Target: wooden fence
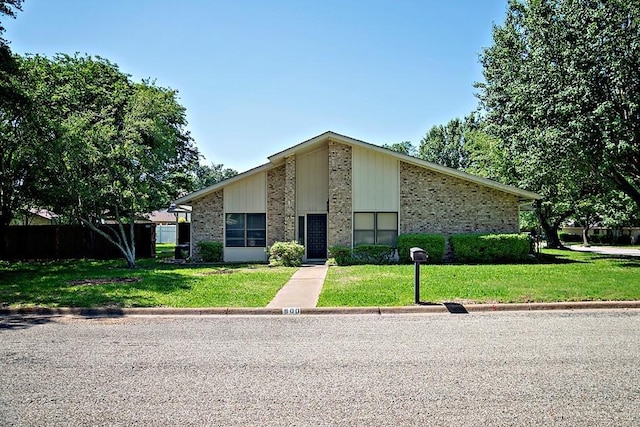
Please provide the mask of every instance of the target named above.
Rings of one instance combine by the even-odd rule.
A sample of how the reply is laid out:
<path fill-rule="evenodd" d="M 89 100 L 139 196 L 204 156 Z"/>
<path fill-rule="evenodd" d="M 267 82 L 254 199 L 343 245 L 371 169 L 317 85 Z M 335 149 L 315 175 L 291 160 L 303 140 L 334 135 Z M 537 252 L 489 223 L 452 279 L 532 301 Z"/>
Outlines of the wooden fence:
<path fill-rule="evenodd" d="M 13 261 L 18 260 L 72 259 L 80 258 L 103 259 L 115 259 L 124 257 L 118 248 L 103 237 L 84 226 L 78 225 L 39 225 L 37 226 L 12 226 L 0 228 L 0 259 Z M 136 248 L 136 258 L 148 258 L 155 257 L 155 224 L 135 224 L 134 229 Z M 106 228 L 117 227 L 112 225 L 105 225 L 100 227 L 109 233 Z M 128 236 L 129 226 L 125 227 Z"/>

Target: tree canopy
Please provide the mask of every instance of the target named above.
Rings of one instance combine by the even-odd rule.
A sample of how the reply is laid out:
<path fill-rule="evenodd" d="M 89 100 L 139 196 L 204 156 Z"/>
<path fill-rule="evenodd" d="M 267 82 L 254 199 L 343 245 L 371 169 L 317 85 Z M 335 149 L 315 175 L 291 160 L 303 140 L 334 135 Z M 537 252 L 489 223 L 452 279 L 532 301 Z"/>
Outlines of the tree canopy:
<path fill-rule="evenodd" d="M 546 199 L 537 205 L 537 212 L 543 226 L 553 239 L 552 244 L 557 244 L 557 226 L 577 209 L 579 202 L 595 194 L 605 194 L 610 186 L 620 189 L 640 204 L 640 29 L 639 25 L 640 0 L 536 0 L 526 1 L 510 0 L 504 25 L 494 27 L 492 45 L 485 49 L 481 56 L 485 81 L 477 85 L 487 132 L 497 138 L 503 156 L 505 177 L 511 183 L 542 194 Z"/>
<path fill-rule="evenodd" d="M 14 208 L 20 203 L 37 204 L 81 222 L 114 243 L 122 252 L 130 266 L 135 266 L 135 251 L 133 225 L 137 218 L 162 206 L 193 188 L 193 174 L 199 159 L 198 151 L 186 128 L 186 114 L 174 90 L 160 87 L 150 81 L 135 82 L 106 59 L 88 56 L 60 54 L 51 59 L 40 56 L 18 57 L 21 89 L 29 103 L 22 116 L 4 122 L 9 127 L 3 130 L 3 160 L 11 153 L 12 168 L 6 168 L 15 175 L 7 187 L 16 200 L 11 203 Z M 114 222 L 117 226 L 110 235 L 96 226 L 105 222 Z"/>
<path fill-rule="evenodd" d="M 194 190 L 202 189 L 219 182 L 230 178 L 238 174 L 236 170 L 228 168 L 224 168 L 224 164 L 218 164 L 212 163 L 210 166 L 205 164 L 198 165 L 195 171 L 195 177 Z"/>

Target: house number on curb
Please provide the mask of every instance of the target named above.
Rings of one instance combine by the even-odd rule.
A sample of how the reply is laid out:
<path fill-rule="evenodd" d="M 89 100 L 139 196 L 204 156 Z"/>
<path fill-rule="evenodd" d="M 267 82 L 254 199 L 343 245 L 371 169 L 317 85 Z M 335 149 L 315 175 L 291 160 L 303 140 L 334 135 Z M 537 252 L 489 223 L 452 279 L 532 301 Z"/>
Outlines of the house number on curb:
<path fill-rule="evenodd" d="M 289 315 L 296 315 L 300 314 L 300 308 L 295 307 L 297 308 L 283 308 L 282 310 L 282 314 Z"/>

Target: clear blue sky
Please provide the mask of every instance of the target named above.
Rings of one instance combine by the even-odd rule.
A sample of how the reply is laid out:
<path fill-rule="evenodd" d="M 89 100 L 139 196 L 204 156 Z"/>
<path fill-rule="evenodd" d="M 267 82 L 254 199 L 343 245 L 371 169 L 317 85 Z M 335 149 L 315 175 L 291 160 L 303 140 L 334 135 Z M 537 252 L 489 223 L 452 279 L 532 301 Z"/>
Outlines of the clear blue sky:
<path fill-rule="evenodd" d="M 178 90 L 182 104 L 187 108 L 189 128 L 207 162 L 221 163 L 241 172 L 266 162 L 268 156 L 329 130 L 379 145 L 409 140 L 416 146 L 430 127 L 469 114 L 477 105 L 472 83 L 483 79 L 477 55 L 491 43 L 492 24 L 503 22 L 507 0 L 290 0 L 231 0 L 227 1 L 203 0 L 26 0 L 16 20 L 4 18 L 7 38 L 14 53 L 85 53 L 108 58 L 136 80 L 152 77 L 161 85 Z"/>

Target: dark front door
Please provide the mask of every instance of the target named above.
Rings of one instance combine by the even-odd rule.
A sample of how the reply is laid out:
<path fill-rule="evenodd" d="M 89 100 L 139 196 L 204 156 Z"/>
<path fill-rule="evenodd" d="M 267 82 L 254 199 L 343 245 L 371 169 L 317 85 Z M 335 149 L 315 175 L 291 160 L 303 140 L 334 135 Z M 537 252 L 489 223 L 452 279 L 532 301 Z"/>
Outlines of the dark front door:
<path fill-rule="evenodd" d="M 327 214 L 307 214 L 307 259 L 325 259 L 327 256 Z"/>

